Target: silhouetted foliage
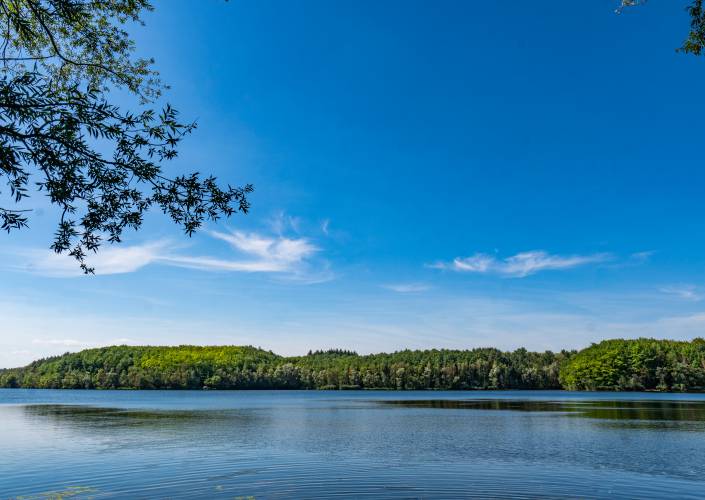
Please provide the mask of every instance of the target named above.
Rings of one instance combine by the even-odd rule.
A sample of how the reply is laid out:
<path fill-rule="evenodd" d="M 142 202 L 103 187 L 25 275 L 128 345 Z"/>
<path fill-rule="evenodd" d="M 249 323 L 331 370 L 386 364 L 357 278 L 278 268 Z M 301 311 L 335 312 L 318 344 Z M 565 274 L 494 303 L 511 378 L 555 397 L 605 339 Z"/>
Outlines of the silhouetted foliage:
<path fill-rule="evenodd" d="M 87 252 L 97 251 L 103 241 L 119 242 L 125 228 L 139 229 L 146 210 L 156 205 L 190 236 L 205 221 L 249 210 L 247 196 L 253 187 L 219 187 L 214 177 L 196 173 L 169 177 L 163 173 L 162 163 L 176 157 L 179 142 L 196 127 L 194 123 L 179 123 L 177 112 L 168 104 L 160 111 L 143 107 L 160 96 L 164 86 L 151 66 L 153 61 L 133 58 L 134 44 L 123 27 L 130 22 L 140 22 L 141 13 L 152 8 L 147 0 L 0 0 L 0 30 L 4 31 L 0 54 L 0 177 L 6 181 L 10 196 L 3 201 L 12 205 L 0 208 L 0 227 L 8 232 L 27 226 L 29 210 L 23 207 L 32 181 L 60 211 L 60 219 L 52 247 L 58 253 L 67 252 L 76 258 L 85 272 L 93 272 L 83 261 Z M 125 112 L 107 100 L 111 89 L 123 89 L 139 97 L 140 112 Z"/>
<path fill-rule="evenodd" d="M 685 8 L 690 18 L 690 28 L 688 35 L 680 48 L 676 49 L 679 52 L 693 54 L 697 56 L 701 55 L 705 47 L 705 12 L 703 8 L 703 0 L 694 0 Z M 646 4 L 648 0 L 620 0 L 620 4 L 616 10 L 617 14 L 623 12 L 625 8 Z"/>
<path fill-rule="evenodd" d="M 705 12 L 703 8 L 703 0 L 694 0 L 692 4 L 687 9 L 691 19 L 691 28 L 687 38 L 679 51 L 696 55 L 701 55 L 705 46 Z"/>

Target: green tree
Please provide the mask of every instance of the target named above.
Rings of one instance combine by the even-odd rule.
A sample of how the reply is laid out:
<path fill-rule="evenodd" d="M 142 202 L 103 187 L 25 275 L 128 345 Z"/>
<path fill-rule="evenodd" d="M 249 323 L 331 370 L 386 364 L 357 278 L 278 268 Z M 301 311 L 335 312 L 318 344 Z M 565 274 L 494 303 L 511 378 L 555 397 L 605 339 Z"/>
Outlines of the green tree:
<path fill-rule="evenodd" d="M 691 24 L 688 36 L 679 50 L 685 53 L 690 53 L 696 55 L 701 55 L 705 46 L 705 12 L 703 8 L 703 0 L 694 0 L 687 8 L 689 14 L 691 18 Z"/>
<path fill-rule="evenodd" d="M 695 339 L 691 342 L 641 338 L 627 340 L 621 339 L 607 340 L 591 346 L 581 351 L 562 365 L 560 372 L 560 381 L 567 390 L 640 390 L 681 391 L 693 390 L 702 391 L 705 387 L 705 343 L 700 339 Z"/>
<path fill-rule="evenodd" d="M 556 367 L 568 361 L 573 353 L 529 352 L 524 349 L 509 353 L 494 349 L 405 351 L 360 356 L 355 353 L 337 350 L 311 353 L 306 356 L 285 358 L 253 347 L 223 346 L 188 346 L 168 347 L 146 346 L 115 346 L 99 349 L 91 349 L 36 361 L 23 368 L 0 371 L 0 387 L 76 388 L 197 389 L 208 388 L 231 389 L 472 389 L 506 388 L 521 389 L 560 389 Z"/>
<path fill-rule="evenodd" d="M 197 174 L 169 176 L 164 172 L 164 163 L 176 157 L 177 147 L 183 138 L 194 130 L 196 124 L 179 122 L 177 111 L 167 104 L 160 111 L 151 107 L 166 88 L 152 66 L 153 61 L 134 57 L 135 46 L 126 30 L 129 24 L 141 23 L 141 15 L 152 8 L 147 0 L 0 0 L 0 30 L 4 31 L 0 54 L 0 179 L 5 181 L 7 188 L 0 211 L 0 227 L 8 232 L 27 226 L 31 210 L 28 206 L 31 185 L 36 185 L 58 209 L 58 227 L 51 248 L 75 257 L 85 272 L 93 272 L 84 261 L 87 252 L 97 251 L 103 242 L 119 243 L 126 228 L 139 229 L 147 210 L 155 205 L 190 235 L 206 221 L 249 210 L 247 197 L 253 187 L 220 187 L 214 177 Z M 110 101 L 111 90 L 127 90 L 135 99 L 136 112 L 125 111 Z"/>
<path fill-rule="evenodd" d="M 703 0 L 693 0 L 686 8 L 690 18 L 690 29 L 687 36 L 682 45 L 677 51 L 698 56 L 702 54 L 705 48 L 705 11 L 703 8 Z M 615 12 L 620 13 L 626 8 L 645 4 L 648 0 L 620 0 L 620 5 Z"/>

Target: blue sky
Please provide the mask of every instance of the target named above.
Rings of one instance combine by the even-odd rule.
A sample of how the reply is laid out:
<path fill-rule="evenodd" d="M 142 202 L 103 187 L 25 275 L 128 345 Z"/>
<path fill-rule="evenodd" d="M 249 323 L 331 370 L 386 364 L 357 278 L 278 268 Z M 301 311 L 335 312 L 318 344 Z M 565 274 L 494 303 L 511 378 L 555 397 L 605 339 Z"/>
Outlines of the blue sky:
<path fill-rule="evenodd" d="M 171 85 L 166 99 L 200 126 L 168 170 L 212 172 L 225 182 L 255 184 L 252 213 L 208 226 L 189 240 L 159 214 L 149 216 L 142 230 L 94 258 L 98 276 L 82 277 L 73 263 L 47 252 L 57 214 L 38 197 L 30 231 L 1 237 L 0 314 L 0 366 L 17 366 L 41 356 L 107 344 L 252 344 L 289 355 L 318 348 L 343 347 L 365 352 L 428 347 L 579 348 L 604 338 L 646 336 L 686 338 L 703 335 L 705 316 L 705 170 L 702 166 L 704 59 L 674 53 L 687 32 L 686 2 L 654 1 L 616 16 L 616 1 L 572 2 L 257 1 L 239 2 L 158 0 L 144 27 L 133 30 L 141 54 L 154 56 L 164 80 Z"/>

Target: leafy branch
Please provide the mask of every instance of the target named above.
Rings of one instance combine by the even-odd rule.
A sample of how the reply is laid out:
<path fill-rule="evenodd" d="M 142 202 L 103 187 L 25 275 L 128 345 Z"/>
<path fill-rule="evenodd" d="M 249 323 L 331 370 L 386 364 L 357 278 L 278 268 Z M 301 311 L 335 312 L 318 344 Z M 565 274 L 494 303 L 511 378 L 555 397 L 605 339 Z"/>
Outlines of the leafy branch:
<path fill-rule="evenodd" d="M 206 221 L 214 221 L 249 209 L 248 195 L 254 189 L 249 184 L 242 187 L 219 186 L 214 177 L 194 173 L 170 177 L 163 170 L 164 163 L 175 158 L 180 141 L 195 129 L 195 123 L 180 123 L 176 110 L 167 104 L 160 112 L 145 107 L 137 113 L 124 111 L 108 101 L 110 89 L 123 87 L 138 96 L 143 106 L 158 97 L 164 87 L 146 60 L 132 60 L 134 45 L 121 26 L 127 22 L 140 22 L 140 12 L 152 8 L 146 0 L 0 0 L 0 26 L 4 33 L 0 61 L 0 176 L 6 182 L 13 207 L 0 207 L 0 228 L 8 232 L 28 227 L 30 211 L 19 207 L 30 195 L 31 184 L 45 194 L 61 213 L 51 249 L 74 256 L 86 274 L 95 271 L 84 262 L 87 253 L 97 251 L 103 242 L 119 243 L 125 229 L 140 229 L 145 212 L 155 205 L 190 236 Z"/>

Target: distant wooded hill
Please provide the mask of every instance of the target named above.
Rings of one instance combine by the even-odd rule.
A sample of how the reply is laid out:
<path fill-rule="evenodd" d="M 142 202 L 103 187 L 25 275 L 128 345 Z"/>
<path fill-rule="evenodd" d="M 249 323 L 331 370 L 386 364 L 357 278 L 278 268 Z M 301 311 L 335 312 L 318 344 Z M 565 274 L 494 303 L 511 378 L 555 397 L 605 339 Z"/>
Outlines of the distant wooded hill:
<path fill-rule="evenodd" d="M 401 351 L 389 354 L 359 355 L 351 351 L 337 350 L 309 352 L 306 356 L 284 357 L 254 347 L 226 346 L 119 346 L 91 349 L 35 361 L 24 368 L 0 370 L 0 387 L 95 389 L 392 389 L 400 390 L 531 389 L 610 390 L 702 390 L 705 386 L 705 339 L 684 342 L 647 339 L 625 340 L 607 340 L 580 351 L 531 352 L 521 348 L 508 353 L 495 349 Z"/>

